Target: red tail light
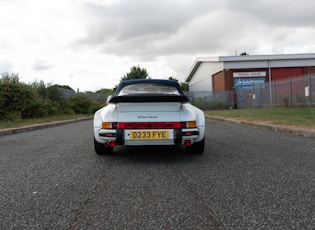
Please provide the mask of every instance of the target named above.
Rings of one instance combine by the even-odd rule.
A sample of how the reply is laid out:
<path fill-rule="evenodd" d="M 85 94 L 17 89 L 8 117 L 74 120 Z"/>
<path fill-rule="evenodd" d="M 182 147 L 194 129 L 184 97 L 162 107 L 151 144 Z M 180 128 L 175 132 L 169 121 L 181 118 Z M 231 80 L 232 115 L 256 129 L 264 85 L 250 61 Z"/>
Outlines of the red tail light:
<path fill-rule="evenodd" d="M 121 122 L 123 123 L 118 123 L 118 128 L 121 129 L 175 129 L 184 128 L 183 125 L 184 123 L 186 126 L 186 122 Z"/>

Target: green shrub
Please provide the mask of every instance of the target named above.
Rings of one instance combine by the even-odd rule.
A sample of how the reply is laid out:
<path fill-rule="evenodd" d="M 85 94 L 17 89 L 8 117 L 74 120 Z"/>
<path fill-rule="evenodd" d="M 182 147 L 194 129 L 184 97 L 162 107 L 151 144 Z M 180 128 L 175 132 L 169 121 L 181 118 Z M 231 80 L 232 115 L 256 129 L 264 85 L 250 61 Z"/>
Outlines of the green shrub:
<path fill-rule="evenodd" d="M 7 119 L 11 120 L 11 118 L 17 117 L 23 119 L 33 117 L 32 108 L 34 105 L 36 94 L 29 85 L 19 82 L 17 75 L 9 76 L 9 75 L 0 79 L 0 119 L 2 120 Z"/>
<path fill-rule="evenodd" d="M 77 114 L 91 114 L 91 108 L 96 104 L 91 99 L 86 96 L 82 94 L 75 94 L 69 98 L 69 104 L 71 109 Z"/>
<path fill-rule="evenodd" d="M 105 106 L 97 103 L 96 103 L 90 107 L 90 114 L 94 114 L 94 113 L 103 107 Z"/>
<path fill-rule="evenodd" d="M 35 82 L 30 85 L 20 82 L 17 74 L 10 74 L 4 73 L 0 79 L 0 121 L 10 121 L 34 118 L 41 118 L 53 116 L 63 115 L 86 114 L 92 114 L 102 107 L 102 104 L 95 101 L 88 97 L 88 94 L 74 94 L 72 97 L 68 98 L 60 91 L 60 86 L 50 84 L 46 85 L 43 81 Z"/>

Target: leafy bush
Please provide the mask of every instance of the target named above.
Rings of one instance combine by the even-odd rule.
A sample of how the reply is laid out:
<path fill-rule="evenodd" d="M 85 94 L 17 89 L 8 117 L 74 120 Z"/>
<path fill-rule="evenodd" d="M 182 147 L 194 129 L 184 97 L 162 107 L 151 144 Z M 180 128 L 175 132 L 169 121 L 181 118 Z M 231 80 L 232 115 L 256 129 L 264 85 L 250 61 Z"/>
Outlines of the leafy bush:
<path fill-rule="evenodd" d="M 65 95 L 63 91 L 59 88 L 73 90 L 69 87 L 56 85 L 46 84 L 42 81 L 33 83 L 29 85 L 21 82 L 20 83 L 18 74 L 12 74 L 4 73 L 0 79 L 0 121 L 11 121 L 23 119 L 38 118 L 42 118 L 52 116 L 82 114 L 92 114 L 103 106 L 101 103 L 106 100 L 102 98 L 99 103 L 89 97 L 90 94 L 94 95 L 93 93 L 87 94 L 75 94 L 69 98 L 69 95 Z"/>
<path fill-rule="evenodd" d="M 7 75 L 0 79 L 0 120 L 12 120 L 17 117 L 23 119 L 33 117 L 32 108 L 34 105 L 36 95 L 30 86 L 19 82 L 18 75 L 10 75 L 12 76 Z"/>
<path fill-rule="evenodd" d="M 95 105 L 96 107 L 97 103 L 93 101 L 88 97 L 82 94 L 76 94 L 72 96 L 71 96 L 69 100 L 70 108 L 77 114 L 91 114 L 95 109 Z"/>

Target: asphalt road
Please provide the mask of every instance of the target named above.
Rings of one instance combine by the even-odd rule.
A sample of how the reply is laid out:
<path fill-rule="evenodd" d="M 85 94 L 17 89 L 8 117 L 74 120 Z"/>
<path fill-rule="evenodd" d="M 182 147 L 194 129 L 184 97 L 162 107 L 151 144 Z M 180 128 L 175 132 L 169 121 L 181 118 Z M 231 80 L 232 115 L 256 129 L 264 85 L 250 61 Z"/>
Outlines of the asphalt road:
<path fill-rule="evenodd" d="M 315 139 L 230 123 L 207 120 L 206 149 L 204 155 L 191 155 L 184 153 L 183 147 L 119 147 L 115 150 L 116 154 L 109 156 L 97 156 L 93 151 L 92 120 L 0 137 L 0 229 L 267 229 L 313 229 L 315 225 Z"/>

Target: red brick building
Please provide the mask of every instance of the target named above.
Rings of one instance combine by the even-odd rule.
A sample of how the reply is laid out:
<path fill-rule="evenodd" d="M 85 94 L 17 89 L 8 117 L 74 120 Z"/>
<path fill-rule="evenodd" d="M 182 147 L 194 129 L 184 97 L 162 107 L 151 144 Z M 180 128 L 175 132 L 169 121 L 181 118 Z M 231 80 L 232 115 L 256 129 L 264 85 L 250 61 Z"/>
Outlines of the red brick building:
<path fill-rule="evenodd" d="M 189 85 L 190 91 L 196 92 L 201 91 L 206 91 L 215 92 L 241 89 L 250 86 L 250 84 L 263 84 L 267 82 L 301 76 L 308 74 L 315 74 L 315 53 L 310 53 L 308 54 L 294 54 L 272 55 L 257 55 L 235 56 L 228 56 L 212 58 L 197 58 L 192 67 L 186 79 Z"/>

